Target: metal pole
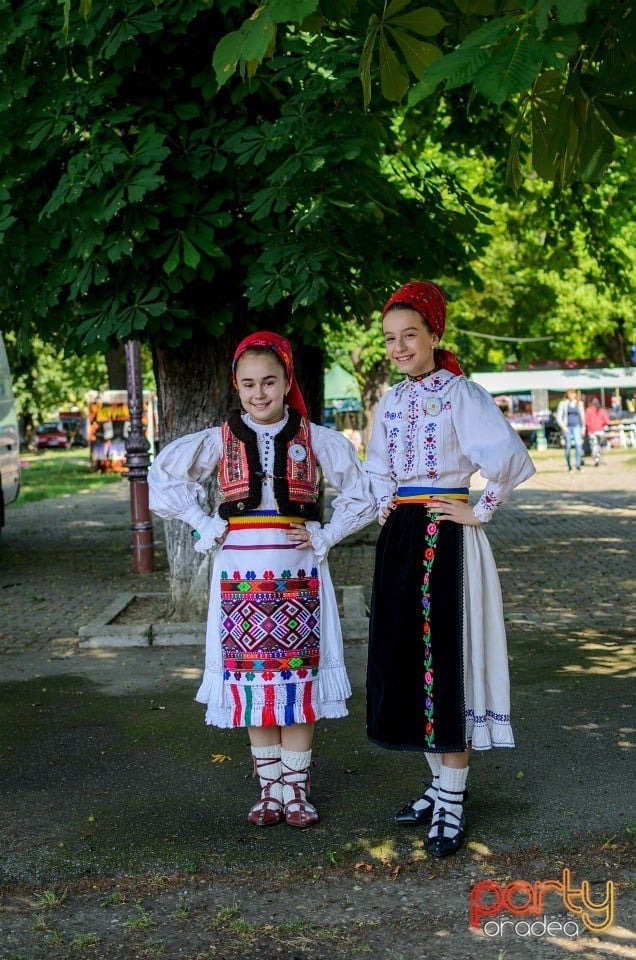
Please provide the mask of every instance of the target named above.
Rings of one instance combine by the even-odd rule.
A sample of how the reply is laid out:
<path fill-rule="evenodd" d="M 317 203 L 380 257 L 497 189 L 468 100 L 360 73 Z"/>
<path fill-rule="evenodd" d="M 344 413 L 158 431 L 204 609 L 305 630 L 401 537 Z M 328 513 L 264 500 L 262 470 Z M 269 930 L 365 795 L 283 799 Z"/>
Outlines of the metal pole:
<path fill-rule="evenodd" d="M 133 571 L 137 573 L 153 571 L 153 529 L 149 506 L 147 474 L 150 460 L 148 443 L 143 426 L 143 393 L 141 373 L 141 360 L 139 342 L 131 340 L 125 343 L 127 387 L 130 422 L 130 432 L 125 442 L 126 454 L 126 474 L 130 483 L 130 503 L 133 559 Z"/>

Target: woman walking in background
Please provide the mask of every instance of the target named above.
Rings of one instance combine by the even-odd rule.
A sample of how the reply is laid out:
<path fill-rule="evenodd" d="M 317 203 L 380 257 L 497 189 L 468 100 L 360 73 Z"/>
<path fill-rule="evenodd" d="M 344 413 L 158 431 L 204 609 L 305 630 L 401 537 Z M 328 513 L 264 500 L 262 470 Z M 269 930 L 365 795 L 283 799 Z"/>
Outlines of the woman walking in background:
<path fill-rule="evenodd" d="M 482 527 L 508 493 L 535 472 L 525 447 L 490 396 L 478 385 L 466 380 L 453 354 L 437 348 L 446 324 L 446 301 L 441 289 L 430 282 L 413 282 L 398 289 L 383 307 L 383 330 L 387 354 L 405 378 L 382 397 L 377 410 L 365 466 L 379 506 L 382 528 L 377 545 L 370 627 L 367 691 L 367 729 L 370 740 L 386 748 L 424 752 L 432 777 L 420 798 L 407 804 L 394 818 L 400 825 L 432 820 L 427 842 L 428 851 L 439 858 L 456 852 L 463 842 L 466 826 L 463 808 L 471 744 L 475 750 L 515 746 L 510 721 L 508 665 L 501 592 L 493 555 Z M 475 507 L 468 504 L 469 479 L 478 469 L 488 482 Z"/>
<path fill-rule="evenodd" d="M 583 404 L 576 389 L 570 388 L 557 406 L 556 419 L 565 437 L 565 457 L 568 469 L 572 471 L 571 458 L 571 449 L 574 445 L 575 453 L 575 466 L 579 472 L 582 468 L 583 438 L 585 431 L 585 414 Z"/>

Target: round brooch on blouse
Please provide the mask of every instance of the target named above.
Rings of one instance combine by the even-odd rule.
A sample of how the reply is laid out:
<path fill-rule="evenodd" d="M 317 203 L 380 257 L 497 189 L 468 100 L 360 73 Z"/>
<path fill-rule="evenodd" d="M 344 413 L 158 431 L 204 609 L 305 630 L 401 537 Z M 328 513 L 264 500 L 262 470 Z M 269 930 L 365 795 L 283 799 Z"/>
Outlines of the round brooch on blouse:
<path fill-rule="evenodd" d="M 423 409 L 425 413 L 429 415 L 434 417 L 438 415 L 441 411 L 442 407 L 442 402 L 438 399 L 433 397 L 426 399 L 423 403 Z"/>
<path fill-rule="evenodd" d="M 306 449 L 300 444 L 293 444 L 289 450 L 289 455 L 291 459 L 295 462 L 301 462 L 306 459 L 307 455 Z"/>

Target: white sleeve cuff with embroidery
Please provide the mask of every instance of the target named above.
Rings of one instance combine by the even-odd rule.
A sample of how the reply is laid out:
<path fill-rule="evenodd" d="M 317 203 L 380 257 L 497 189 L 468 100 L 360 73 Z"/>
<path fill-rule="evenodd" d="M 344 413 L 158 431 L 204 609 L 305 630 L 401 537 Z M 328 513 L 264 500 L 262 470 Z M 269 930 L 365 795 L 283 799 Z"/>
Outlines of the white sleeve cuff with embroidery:
<path fill-rule="evenodd" d="M 499 504 L 497 497 L 491 491 L 485 490 L 480 499 L 473 508 L 473 512 L 477 519 L 482 523 L 486 523 L 490 521 L 494 512 Z"/>

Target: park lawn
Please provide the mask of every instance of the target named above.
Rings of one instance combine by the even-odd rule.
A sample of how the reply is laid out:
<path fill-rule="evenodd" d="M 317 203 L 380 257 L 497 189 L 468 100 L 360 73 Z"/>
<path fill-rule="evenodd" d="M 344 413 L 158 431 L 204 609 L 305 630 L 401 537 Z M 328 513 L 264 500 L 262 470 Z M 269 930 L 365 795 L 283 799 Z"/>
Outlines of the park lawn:
<path fill-rule="evenodd" d="M 19 498 L 7 507 L 8 510 L 19 509 L 21 505 L 45 499 L 73 494 L 95 489 L 107 484 L 122 483 L 121 473 L 104 474 L 91 471 L 90 457 L 88 449 L 47 450 L 36 453 L 21 454 L 21 484 Z"/>

